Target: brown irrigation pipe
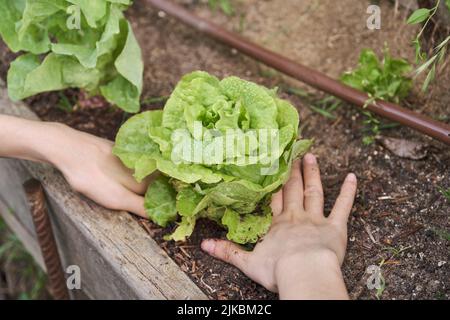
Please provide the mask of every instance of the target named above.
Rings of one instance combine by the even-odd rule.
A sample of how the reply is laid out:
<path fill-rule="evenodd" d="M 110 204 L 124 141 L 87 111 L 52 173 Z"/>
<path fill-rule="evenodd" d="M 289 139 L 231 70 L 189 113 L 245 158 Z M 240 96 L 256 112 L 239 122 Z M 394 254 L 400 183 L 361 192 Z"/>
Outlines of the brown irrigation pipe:
<path fill-rule="evenodd" d="M 248 41 L 239 35 L 225 30 L 214 24 L 202 18 L 196 16 L 181 6 L 173 3 L 168 0 L 144 0 L 149 4 L 158 9 L 163 11 L 199 31 L 238 50 L 243 53 L 277 70 L 320 90 L 328 93 L 362 108 L 365 105 L 369 98 L 367 94 L 346 85 L 321 73 Z M 383 101 L 377 101 L 368 105 L 367 109 L 385 118 L 410 127 L 445 143 L 450 145 L 450 126 L 409 110 L 401 107 L 395 104 Z"/>
<path fill-rule="evenodd" d="M 50 292 L 55 300 L 69 300 L 69 295 L 60 258 L 58 251 L 49 216 L 44 189 L 40 182 L 34 179 L 32 179 L 25 182 L 24 187 L 25 191 L 30 207 L 32 216 L 36 231 L 37 239 L 41 249 L 42 254 L 47 271 Z"/>

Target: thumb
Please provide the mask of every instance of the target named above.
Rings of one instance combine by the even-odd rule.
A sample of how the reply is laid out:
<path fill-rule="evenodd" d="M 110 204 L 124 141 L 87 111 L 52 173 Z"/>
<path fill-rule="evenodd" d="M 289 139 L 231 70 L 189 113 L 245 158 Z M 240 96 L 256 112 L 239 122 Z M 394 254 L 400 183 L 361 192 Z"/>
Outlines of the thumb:
<path fill-rule="evenodd" d="M 243 272 L 247 274 L 248 264 L 248 258 L 250 253 L 244 250 L 237 245 L 229 241 L 208 239 L 203 241 L 201 245 L 202 250 L 212 256 L 216 258 L 232 265 L 239 269 Z"/>

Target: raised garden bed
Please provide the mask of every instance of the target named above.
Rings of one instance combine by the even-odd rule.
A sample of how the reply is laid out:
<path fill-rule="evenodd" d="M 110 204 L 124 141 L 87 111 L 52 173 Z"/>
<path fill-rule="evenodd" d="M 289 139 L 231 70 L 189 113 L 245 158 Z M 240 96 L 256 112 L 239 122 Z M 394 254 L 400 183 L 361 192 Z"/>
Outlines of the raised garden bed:
<path fill-rule="evenodd" d="M 449 171 L 450 152 L 446 146 L 432 141 L 404 128 L 382 132 L 387 135 L 423 142 L 428 145 L 428 157 L 419 161 L 398 158 L 378 144 L 362 146 L 362 116 L 347 105 L 335 111 L 335 119 L 327 119 L 309 110 L 308 105 L 321 97 L 315 94 L 309 99 L 282 93 L 297 106 L 304 121 L 304 136 L 316 138 L 314 152 L 320 157 L 329 210 L 344 175 L 351 170 L 360 177 L 359 194 L 349 229 L 350 242 L 344 273 L 352 298 L 375 298 L 375 293 L 366 288 L 366 267 L 392 257 L 392 249 L 408 248 L 383 268 L 387 286 L 381 298 L 393 299 L 412 298 L 449 298 L 450 291 L 448 260 L 449 242 L 439 236 L 438 230 L 450 230 L 449 205 L 436 187 L 450 188 Z M 202 237 L 223 236 L 223 231 L 211 223 L 200 223 L 193 237 L 184 245 L 164 242 L 161 236 L 167 232 L 144 220 L 139 220 L 125 213 L 110 212 L 73 193 L 58 173 L 48 166 L 13 160 L 0 160 L 0 212 L 21 237 L 38 262 L 42 264 L 34 238 L 34 234 L 21 184 L 32 175 L 44 183 L 52 212 L 52 217 L 64 265 L 78 264 L 82 271 L 83 291 L 90 298 L 176 298 L 265 299 L 276 297 L 252 282 L 235 269 L 211 258 L 201 252 L 198 246 Z M 382 48 L 386 38 L 393 54 L 412 58 L 413 53 L 409 45 L 415 31 L 404 27 L 403 17 L 407 14 L 399 10 L 398 19 L 386 19 L 384 30 L 374 34 L 364 30 L 355 35 L 354 31 L 367 4 L 357 4 L 349 0 L 339 6 L 323 2 L 316 6 L 289 0 L 282 9 L 274 1 L 260 2 L 251 0 L 240 7 L 246 14 L 244 32 L 245 36 L 335 77 L 355 64 L 360 50 L 365 47 Z M 167 96 L 183 73 L 202 68 L 219 76 L 234 74 L 270 86 L 292 87 L 297 84 L 210 40 L 199 38 L 196 33 L 146 7 L 138 1 L 128 14 L 143 50 L 146 65 L 144 98 Z M 27 100 L 26 104 L 11 104 L 2 87 L 0 97 L 0 112 L 31 118 L 38 116 L 43 120 L 64 122 L 75 128 L 112 139 L 126 116 L 104 104 L 83 98 L 79 108 L 69 113 L 58 108 L 60 97 L 57 93 L 46 94 Z M 448 113 L 450 73 L 446 72 L 434 87 L 432 96 L 420 111 L 435 118 Z M 239 27 L 239 17 L 230 18 L 220 15 L 212 15 L 206 8 L 193 5 L 189 8 L 224 24 L 231 30 Z M 1 43 L 1 75 L 3 79 L 12 56 Z M 423 97 L 415 95 L 409 100 L 411 107 L 422 105 Z M 386 3 L 381 10 L 394 17 L 394 7 Z M 162 102 L 147 102 L 144 109 L 161 108 Z M 70 99 L 80 99 L 80 92 L 70 90 L 65 93 Z M 292 42 L 292 34 L 297 35 L 298 41 Z M 289 26 L 289 33 L 282 33 Z"/>

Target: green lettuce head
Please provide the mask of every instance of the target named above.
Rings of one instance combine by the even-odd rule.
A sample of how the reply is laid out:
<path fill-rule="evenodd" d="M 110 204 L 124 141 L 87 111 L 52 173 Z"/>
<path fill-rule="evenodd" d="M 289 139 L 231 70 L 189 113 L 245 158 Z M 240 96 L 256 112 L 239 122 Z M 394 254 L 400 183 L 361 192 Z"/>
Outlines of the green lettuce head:
<path fill-rule="evenodd" d="M 92 94 L 101 94 L 112 104 L 116 105 L 125 111 L 136 113 L 140 108 L 140 97 L 142 89 L 143 65 L 140 48 L 132 29 L 123 12 L 132 4 L 132 0 L 0 0 L 0 36 L 13 52 L 24 52 L 11 63 L 7 78 L 9 97 L 16 101 L 44 92 L 62 90 L 68 88 L 81 88 Z"/>
<path fill-rule="evenodd" d="M 146 195 L 145 206 L 151 220 L 162 227 L 178 220 L 179 226 L 173 234 L 165 238 L 169 240 L 183 241 L 192 234 L 197 218 L 211 219 L 228 228 L 228 239 L 241 244 L 254 243 L 269 230 L 272 217 L 269 205 L 271 195 L 278 190 L 289 178 L 292 162 L 306 152 L 311 146 L 311 140 L 298 140 L 299 112 L 288 102 L 278 98 L 275 91 L 235 77 L 226 78 L 221 81 L 205 72 L 194 72 L 183 77 L 173 92 L 163 110 L 144 112 L 129 119 L 122 127 L 117 135 L 114 152 L 128 168 L 133 169 L 135 177 L 139 182 L 156 171 L 162 174 L 150 185 Z"/>

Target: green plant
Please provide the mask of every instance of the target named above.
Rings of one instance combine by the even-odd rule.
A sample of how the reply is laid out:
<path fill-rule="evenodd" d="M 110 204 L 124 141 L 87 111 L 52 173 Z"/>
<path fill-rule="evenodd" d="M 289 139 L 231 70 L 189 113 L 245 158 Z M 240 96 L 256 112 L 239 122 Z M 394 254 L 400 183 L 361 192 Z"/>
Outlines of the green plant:
<path fill-rule="evenodd" d="M 218 6 L 226 15 L 230 16 L 234 14 L 234 10 L 230 0 L 208 0 L 208 3 L 211 9 L 213 10 L 217 10 Z"/>
<path fill-rule="evenodd" d="M 342 82 L 352 87 L 367 93 L 372 100 L 379 99 L 397 103 L 408 95 L 412 87 L 412 79 L 407 76 L 412 70 L 412 66 L 405 59 L 396 59 L 392 58 L 388 50 L 385 48 L 383 60 L 380 61 L 374 51 L 369 49 L 365 49 L 360 53 L 359 65 L 357 69 L 353 71 L 344 73 L 341 78 Z"/>
<path fill-rule="evenodd" d="M 400 248 L 391 247 L 390 246 L 383 248 L 383 251 L 386 251 L 390 253 L 390 255 L 388 258 L 384 258 L 380 261 L 379 265 L 380 271 L 380 281 L 381 281 L 379 290 L 378 288 L 375 297 L 379 300 L 380 300 L 386 288 L 386 282 L 384 277 L 381 272 L 381 268 L 383 268 L 387 263 L 400 255 L 406 251 L 411 249 L 413 247 L 411 246 L 405 247 L 401 246 Z"/>
<path fill-rule="evenodd" d="M 440 5 L 440 0 L 437 0 L 436 4 L 432 9 L 425 8 L 421 8 L 413 12 L 412 15 L 408 18 L 407 23 L 413 25 L 423 23 L 423 25 L 413 42 L 416 53 L 416 63 L 422 62 L 422 65 L 417 68 L 416 75 L 419 75 L 428 70 L 427 76 L 422 86 L 422 90 L 425 91 L 433 80 L 434 80 L 436 75 L 437 65 L 442 63 L 446 56 L 448 45 L 450 42 L 450 36 L 446 37 L 439 45 L 434 48 L 432 56 L 429 60 L 427 56 L 423 51 L 421 45 L 421 39 L 427 26 L 435 15 Z M 450 0 L 446 0 L 446 3 L 450 11 Z"/>
<path fill-rule="evenodd" d="M 37 299 L 44 293 L 47 278 L 45 273 L 37 266 L 32 257 L 23 246 L 19 238 L 8 230 L 3 219 L 0 218 L 0 262 L 6 264 L 4 265 L 13 263 L 20 264 L 20 274 L 21 278 L 31 285 L 27 286 L 27 290 L 19 294 L 18 300 L 30 300 Z"/>
<path fill-rule="evenodd" d="M 142 89 L 143 65 L 140 48 L 135 38 L 130 24 L 123 15 L 123 11 L 131 4 L 131 0 L 98 0 L 94 1 L 78 0 L 0 0 L 0 11 L 2 15 L 0 22 L 0 35 L 13 52 L 25 52 L 11 64 L 7 78 L 9 94 L 12 100 L 20 100 L 42 92 L 61 90 L 67 88 L 81 88 L 92 94 L 102 94 L 109 102 L 118 106 L 128 112 L 138 112 L 140 108 L 139 101 Z"/>
<path fill-rule="evenodd" d="M 438 187 L 439 192 L 449 201 L 450 201 L 450 188 L 446 189 L 441 187 Z"/>
<path fill-rule="evenodd" d="M 450 232 L 442 229 L 432 229 L 433 232 L 442 239 L 445 240 L 450 241 Z"/>
<path fill-rule="evenodd" d="M 74 104 L 63 92 L 59 92 L 58 94 L 60 99 L 59 100 L 56 106 L 63 111 L 69 113 L 73 111 Z"/>
<path fill-rule="evenodd" d="M 253 243 L 266 233 L 270 225 L 272 216 L 268 203 L 272 194 L 288 180 L 292 162 L 310 148 L 311 140 L 298 140 L 299 115 L 295 108 L 288 102 L 277 97 L 276 92 L 236 77 L 225 78 L 221 81 L 205 72 L 195 72 L 182 77 L 163 110 L 145 112 L 131 118 L 120 128 L 113 151 L 129 169 L 133 169 L 135 178 L 140 181 L 157 170 L 162 174 L 150 185 L 146 195 L 145 206 L 151 220 L 157 224 L 164 227 L 181 217 L 178 228 L 167 240 L 183 241 L 192 234 L 197 218 L 209 218 L 228 228 L 228 238 L 238 243 Z"/>
<path fill-rule="evenodd" d="M 380 133 L 381 129 L 380 130 L 380 125 L 381 123 L 379 119 L 370 112 L 368 111 L 364 111 L 362 112 L 366 117 L 363 122 L 368 128 L 368 132 L 369 130 L 370 134 L 365 134 L 363 138 L 363 144 L 367 146 L 373 144 L 375 141 L 376 136 Z"/>
<path fill-rule="evenodd" d="M 332 96 L 328 96 L 319 101 L 314 105 L 310 105 L 309 108 L 313 111 L 331 120 L 336 119 L 334 112 L 341 104 L 340 100 Z"/>
<path fill-rule="evenodd" d="M 378 99 L 397 103 L 408 95 L 412 87 L 412 79 L 407 76 L 412 71 L 412 67 L 405 59 L 396 59 L 392 58 L 388 50 L 385 48 L 383 60 L 380 61 L 374 51 L 369 49 L 364 49 L 360 55 L 358 68 L 353 71 L 345 73 L 341 76 L 341 81 L 346 84 L 352 87 L 365 92 L 370 96 L 366 104 L 374 103 Z M 367 110 L 363 110 L 363 114 L 367 117 L 364 123 L 370 127 L 371 134 L 364 136 L 363 143 L 368 145 L 374 142 L 375 136 L 379 134 L 382 126 L 380 120 Z"/>
<path fill-rule="evenodd" d="M 337 98 L 333 96 L 327 96 L 317 101 L 313 100 L 308 92 L 302 89 L 294 87 L 283 87 L 282 85 L 281 89 L 285 92 L 296 96 L 302 99 L 307 102 L 307 106 L 314 112 L 319 114 L 326 118 L 333 120 L 336 119 L 336 115 L 334 113 L 341 105 L 342 101 Z"/>

